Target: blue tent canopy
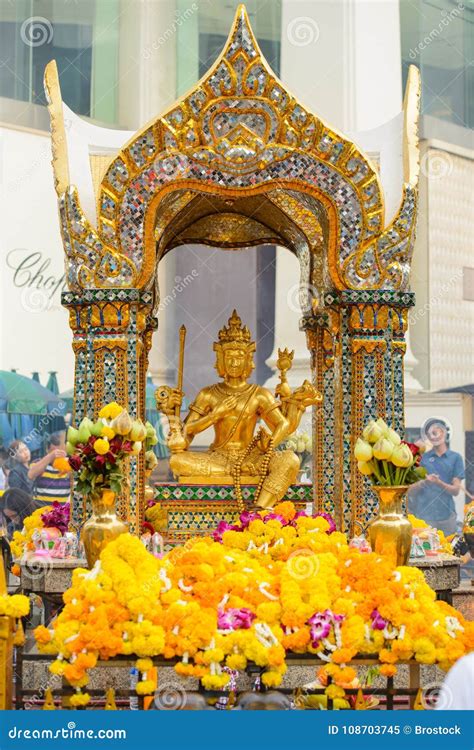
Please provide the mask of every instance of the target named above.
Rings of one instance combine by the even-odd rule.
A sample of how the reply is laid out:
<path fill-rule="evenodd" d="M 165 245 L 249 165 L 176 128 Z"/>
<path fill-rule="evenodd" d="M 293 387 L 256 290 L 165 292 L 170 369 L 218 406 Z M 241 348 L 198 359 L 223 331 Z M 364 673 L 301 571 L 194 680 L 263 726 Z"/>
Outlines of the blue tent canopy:
<path fill-rule="evenodd" d="M 33 452 L 40 449 L 45 435 L 65 429 L 64 415 L 66 407 L 59 397 L 43 386 L 37 381 L 12 371 L 6 371 L 0 370 L 0 439 L 3 445 L 8 445 L 13 439 L 23 439 Z"/>

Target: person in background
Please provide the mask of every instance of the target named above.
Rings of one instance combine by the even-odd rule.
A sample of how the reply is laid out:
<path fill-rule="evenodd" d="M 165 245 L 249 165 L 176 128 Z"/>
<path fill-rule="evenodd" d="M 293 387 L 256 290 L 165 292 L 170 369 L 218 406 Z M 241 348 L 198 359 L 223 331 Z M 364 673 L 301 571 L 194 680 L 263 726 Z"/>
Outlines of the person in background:
<path fill-rule="evenodd" d="M 46 455 L 41 459 L 31 464 L 28 472 L 28 476 L 35 484 L 35 498 L 38 505 L 48 505 L 54 502 L 67 502 L 70 500 L 71 488 L 71 474 L 60 471 L 54 464 L 56 459 L 66 457 L 64 433 L 58 432 L 52 434 L 48 440 L 46 448 Z"/>
<path fill-rule="evenodd" d="M 33 483 L 28 474 L 31 455 L 29 448 L 22 440 L 15 440 L 10 444 L 8 452 L 10 457 L 8 460 L 9 471 L 8 478 L 8 488 L 19 489 L 31 496 L 33 493 Z"/>
<path fill-rule="evenodd" d="M 425 431 L 432 448 L 423 454 L 421 464 L 427 471 L 426 478 L 412 486 L 408 495 L 408 508 L 410 513 L 423 520 L 431 526 L 443 531 L 448 536 L 457 532 L 457 517 L 453 498 L 458 495 L 461 488 L 461 483 L 465 476 L 463 460 L 460 454 L 449 449 L 449 437 L 447 425 L 442 419 L 434 418 L 425 423 Z"/>
<path fill-rule="evenodd" d="M 11 488 L 6 490 L 2 497 L 2 511 L 7 523 L 7 536 L 11 539 L 15 531 L 21 531 L 23 527 L 25 518 L 32 514 L 37 507 L 36 503 L 28 493 L 18 488 Z"/>
<path fill-rule="evenodd" d="M 4 448 L 0 448 L 0 492 L 6 489 L 7 479 L 7 473 L 5 473 L 5 466 L 7 462 L 8 458 L 8 451 Z"/>

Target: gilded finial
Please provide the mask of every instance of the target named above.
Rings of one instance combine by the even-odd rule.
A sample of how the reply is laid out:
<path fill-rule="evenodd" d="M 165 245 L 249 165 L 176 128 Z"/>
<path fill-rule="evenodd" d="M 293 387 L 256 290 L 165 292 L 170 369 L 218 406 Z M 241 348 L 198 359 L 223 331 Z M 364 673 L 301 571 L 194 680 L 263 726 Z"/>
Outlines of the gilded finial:
<path fill-rule="evenodd" d="M 365 710 L 367 707 L 367 703 L 365 699 L 361 688 L 359 688 L 357 693 L 355 705 L 355 709 L 358 710 Z"/>
<path fill-rule="evenodd" d="M 423 701 L 423 692 L 421 688 L 417 692 L 413 706 L 413 710 L 425 710 L 425 705 Z"/>
<path fill-rule="evenodd" d="M 45 692 L 45 698 L 42 710 L 55 710 L 55 706 L 53 697 L 52 692 L 50 688 L 47 688 Z"/>
<path fill-rule="evenodd" d="M 286 348 L 284 350 L 278 349 L 277 367 L 280 372 L 283 379 L 282 382 L 286 381 L 286 375 L 287 371 L 291 368 L 294 356 L 294 350 L 291 351 Z"/>
<path fill-rule="evenodd" d="M 114 688 L 109 688 L 106 693 L 106 699 L 105 710 L 117 710 L 117 708 L 115 700 L 115 693 Z"/>

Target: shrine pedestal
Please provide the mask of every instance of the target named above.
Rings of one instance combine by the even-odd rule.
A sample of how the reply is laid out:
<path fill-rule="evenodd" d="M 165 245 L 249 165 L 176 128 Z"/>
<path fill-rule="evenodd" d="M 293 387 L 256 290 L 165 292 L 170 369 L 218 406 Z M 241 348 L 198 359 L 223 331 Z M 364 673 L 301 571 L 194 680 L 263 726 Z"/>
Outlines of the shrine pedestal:
<path fill-rule="evenodd" d="M 58 558 L 40 557 L 30 554 L 16 561 L 20 568 L 20 584 L 22 593 L 26 595 L 33 593 L 38 594 L 42 599 L 45 611 L 45 623 L 50 621 L 52 613 L 63 606 L 62 596 L 65 591 L 70 588 L 72 581 L 72 574 L 74 569 L 80 567 L 87 568 L 86 560 L 78 558 Z"/>
<path fill-rule="evenodd" d="M 223 520 L 229 523 L 235 523 L 239 515 L 239 510 L 232 485 L 214 485 L 166 483 L 154 485 L 156 490 L 155 498 L 160 504 L 167 518 L 167 529 L 164 533 L 165 550 L 184 543 L 193 536 L 208 535 Z M 284 499 L 293 502 L 297 510 L 312 510 L 312 484 L 295 484 L 289 488 Z M 246 508 L 250 508 L 254 502 L 256 487 L 252 485 L 242 485 L 242 495 Z"/>

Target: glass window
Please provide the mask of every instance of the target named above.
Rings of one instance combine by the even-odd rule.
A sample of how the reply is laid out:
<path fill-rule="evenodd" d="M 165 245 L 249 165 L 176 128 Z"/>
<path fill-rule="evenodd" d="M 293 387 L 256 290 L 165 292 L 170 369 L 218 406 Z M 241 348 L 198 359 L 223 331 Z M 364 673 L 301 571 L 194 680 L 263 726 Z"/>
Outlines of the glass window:
<path fill-rule="evenodd" d="M 409 64 L 415 64 L 420 68 L 422 79 L 422 113 L 448 121 L 464 127 L 472 127 L 474 123 L 474 69 L 473 65 L 474 29 L 474 2 L 467 0 L 460 2 L 453 0 L 400 0 L 401 20 L 401 36 L 403 71 L 405 84 Z"/>
<path fill-rule="evenodd" d="M 101 106 L 101 79 L 108 81 L 112 70 L 114 83 L 116 79 L 118 37 L 114 25 L 120 0 L 83 0 L 69 3 L 62 0 L 16 0 L 15 3 L 1 2 L 0 45 L 3 63 L 0 67 L 0 96 L 36 104 L 45 104 L 43 80 L 45 66 L 53 58 L 57 62 L 64 101 L 78 114 L 89 116 L 108 122 L 115 122 L 116 111 L 114 98 L 106 98 L 107 106 Z M 106 48 L 108 55 L 102 54 Z M 109 33 L 103 34 L 108 27 Z"/>
<path fill-rule="evenodd" d="M 129 58 L 132 71 L 143 52 L 143 35 L 140 31 L 147 20 L 151 4 L 158 3 L 163 12 L 164 29 L 169 31 L 171 13 L 177 33 L 173 32 L 169 47 L 171 56 L 176 54 L 176 96 L 180 96 L 193 86 L 215 61 L 224 46 L 235 13 L 236 3 L 226 0 L 207 0 L 203 3 L 184 0 L 50 0 L 0 0 L 0 97 L 44 105 L 43 78 L 45 65 L 53 58 L 57 61 L 64 101 L 77 113 L 104 123 L 119 124 L 119 99 L 124 71 L 119 70 L 119 47 L 127 40 L 121 63 Z M 281 0 L 261 5 L 258 0 L 248 0 L 247 8 L 253 28 L 266 59 L 278 75 L 280 65 Z"/>

